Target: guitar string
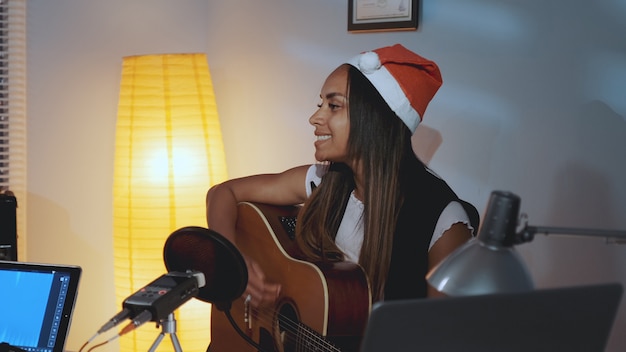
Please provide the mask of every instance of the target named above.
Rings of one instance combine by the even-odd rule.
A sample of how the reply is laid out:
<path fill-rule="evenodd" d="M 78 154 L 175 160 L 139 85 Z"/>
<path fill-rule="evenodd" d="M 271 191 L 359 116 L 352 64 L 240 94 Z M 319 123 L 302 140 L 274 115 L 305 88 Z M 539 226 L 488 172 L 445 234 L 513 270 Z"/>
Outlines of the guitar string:
<path fill-rule="evenodd" d="M 285 335 L 289 339 L 282 344 L 286 346 L 289 341 L 293 342 L 299 352 L 300 350 L 311 351 L 340 351 L 322 336 L 321 336 L 304 324 L 292 321 L 291 319 L 284 315 L 278 313 L 278 319 L 282 325 L 283 330 L 286 332 L 292 332 Z"/>
<path fill-rule="evenodd" d="M 312 342 L 307 345 L 316 348 L 323 348 L 324 351 L 340 351 L 322 336 L 306 326 L 306 325 L 294 321 L 285 315 L 278 313 L 278 319 L 282 321 L 286 331 L 293 333 L 300 340 L 305 342 Z M 273 310 L 265 308 L 261 313 L 259 309 L 254 310 L 264 323 L 271 324 L 273 323 Z M 304 334 L 298 332 L 304 330 Z M 298 327 L 304 328 L 299 331 Z M 297 346 L 302 347 L 301 343 Z"/>
<path fill-rule="evenodd" d="M 282 322 L 285 330 L 292 333 L 296 336 L 298 341 L 302 341 L 313 348 L 317 351 L 321 351 L 317 348 L 322 348 L 322 351 L 332 351 L 341 352 L 338 348 L 328 341 L 320 334 L 315 331 L 304 324 L 292 320 L 285 315 L 278 313 L 278 320 Z M 269 325 L 273 325 L 273 316 L 274 310 L 270 308 L 266 308 L 262 309 L 255 309 L 253 310 L 260 319 L 259 320 Z M 298 343 L 298 347 L 302 347 L 302 343 Z"/>

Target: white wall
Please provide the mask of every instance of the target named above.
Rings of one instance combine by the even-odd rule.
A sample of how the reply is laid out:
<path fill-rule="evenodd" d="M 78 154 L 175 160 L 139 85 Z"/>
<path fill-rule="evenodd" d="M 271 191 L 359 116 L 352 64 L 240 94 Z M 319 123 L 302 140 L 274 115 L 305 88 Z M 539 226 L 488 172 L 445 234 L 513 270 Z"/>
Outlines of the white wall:
<path fill-rule="evenodd" d="M 115 306 L 113 280 L 112 238 L 112 184 L 115 123 L 122 58 L 131 55 L 207 51 L 208 0 L 173 1 L 163 0 L 112 0 L 108 1 L 58 0 L 28 0 L 28 169 L 27 260 L 32 261 L 75 264 L 83 267 L 83 276 L 67 349 L 76 351 L 101 325 L 121 308 Z"/>
<path fill-rule="evenodd" d="M 346 31 L 347 5 L 337 0 L 206 1 L 115 0 L 109 1 L 29 0 L 29 61 L 28 260 L 79 264 L 86 269 L 69 347 L 75 349 L 114 312 L 111 247 L 111 186 L 114 129 L 121 56 L 158 52 L 206 51 L 213 76 L 231 178 L 258 172 L 273 172 L 302 163 L 313 162 L 312 131 L 306 120 L 314 110 L 322 81 L 334 67 L 357 52 L 399 42 L 440 64 L 445 84 L 427 110 L 424 125 L 428 135 L 441 136 L 441 143 L 430 163 L 460 194 L 483 211 L 492 189 L 511 190 L 522 197 L 522 208 L 534 225 L 626 229 L 626 153 L 626 48 L 623 36 L 626 31 L 626 3 L 622 0 L 576 1 L 557 0 L 497 1 L 422 0 L 419 31 L 353 34 Z M 626 283 L 626 245 L 608 245 L 597 239 L 543 236 L 518 248 L 526 260 L 539 288 L 614 281 Z M 617 333 L 626 329 L 626 306 L 623 302 L 608 351 L 625 350 L 626 335 Z"/>

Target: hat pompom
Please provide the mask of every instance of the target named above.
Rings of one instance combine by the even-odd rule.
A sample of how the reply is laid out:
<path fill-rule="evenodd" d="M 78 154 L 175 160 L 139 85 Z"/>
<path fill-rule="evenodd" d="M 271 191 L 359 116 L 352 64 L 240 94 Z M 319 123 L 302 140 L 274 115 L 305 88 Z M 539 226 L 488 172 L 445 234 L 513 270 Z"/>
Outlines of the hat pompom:
<path fill-rule="evenodd" d="M 372 51 L 361 54 L 358 63 L 360 71 L 366 74 L 370 74 L 377 70 L 381 67 L 381 62 L 379 58 L 378 54 Z"/>

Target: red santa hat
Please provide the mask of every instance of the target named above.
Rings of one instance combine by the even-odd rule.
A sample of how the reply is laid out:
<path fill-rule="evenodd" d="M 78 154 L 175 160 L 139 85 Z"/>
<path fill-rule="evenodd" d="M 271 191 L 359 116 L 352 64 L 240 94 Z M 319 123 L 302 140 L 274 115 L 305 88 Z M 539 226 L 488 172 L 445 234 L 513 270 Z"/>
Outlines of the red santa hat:
<path fill-rule="evenodd" d="M 381 48 L 359 54 L 347 62 L 361 71 L 375 87 L 390 107 L 396 114 L 409 128 L 413 133 L 422 119 L 427 106 L 441 85 L 442 79 L 438 66 L 433 62 L 418 55 L 399 44 Z"/>

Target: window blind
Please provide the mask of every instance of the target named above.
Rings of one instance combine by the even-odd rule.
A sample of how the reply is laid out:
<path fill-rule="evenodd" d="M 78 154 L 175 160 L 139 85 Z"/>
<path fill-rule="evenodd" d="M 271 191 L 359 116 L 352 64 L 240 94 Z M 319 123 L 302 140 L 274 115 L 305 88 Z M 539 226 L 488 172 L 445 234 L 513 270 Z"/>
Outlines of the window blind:
<path fill-rule="evenodd" d="M 26 13 L 26 0 L 0 0 L 0 192 L 10 190 L 15 195 L 18 205 L 17 218 L 18 240 L 18 258 L 24 258 L 24 237 L 18 235 L 25 233 L 26 169 Z"/>

